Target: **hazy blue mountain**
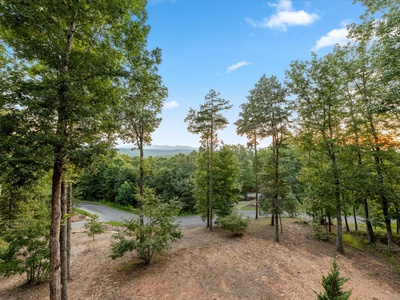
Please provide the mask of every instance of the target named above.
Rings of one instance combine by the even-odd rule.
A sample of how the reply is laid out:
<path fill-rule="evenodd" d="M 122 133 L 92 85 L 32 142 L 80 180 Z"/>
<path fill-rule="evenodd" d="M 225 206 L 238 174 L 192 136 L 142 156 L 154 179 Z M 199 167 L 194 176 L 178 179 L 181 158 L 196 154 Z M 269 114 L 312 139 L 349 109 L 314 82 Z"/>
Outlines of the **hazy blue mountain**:
<path fill-rule="evenodd" d="M 172 156 L 176 155 L 180 153 L 184 154 L 188 154 L 192 152 L 192 151 L 196 151 L 199 149 L 198 148 L 187 146 L 182 146 L 178 145 L 178 146 L 156 145 L 153 145 L 149 146 L 145 146 L 144 153 L 145 157 L 152 156 Z M 120 154 L 126 154 L 132 156 L 139 156 L 139 150 L 132 150 L 132 146 L 125 145 L 121 145 L 116 147 L 118 150 Z"/>

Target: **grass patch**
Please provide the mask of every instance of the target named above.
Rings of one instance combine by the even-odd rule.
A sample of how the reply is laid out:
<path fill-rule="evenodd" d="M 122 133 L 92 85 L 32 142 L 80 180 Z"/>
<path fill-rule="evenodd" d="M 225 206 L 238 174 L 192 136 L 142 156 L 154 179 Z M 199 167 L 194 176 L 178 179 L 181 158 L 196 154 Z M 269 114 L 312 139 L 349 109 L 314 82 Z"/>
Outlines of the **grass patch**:
<path fill-rule="evenodd" d="M 382 250 L 380 257 L 381 255 L 382 260 L 386 262 L 388 265 L 392 267 L 394 272 L 398 275 L 400 275 L 399 256 L 398 258 L 399 254 L 397 253 L 395 253 L 391 251 L 384 250 L 383 252 Z"/>
<path fill-rule="evenodd" d="M 73 209 L 73 213 L 80 215 L 84 215 L 86 216 L 93 217 L 93 214 L 81 209 L 74 207 Z"/>
<path fill-rule="evenodd" d="M 354 248 L 362 251 L 365 249 L 364 244 L 359 236 L 354 236 L 350 234 L 344 234 L 342 235 L 343 243 L 346 245 L 350 246 Z"/>
<path fill-rule="evenodd" d="M 256 206 L 254 205 L 253 207 L 253 204 L 255 204 L 255 200 L 251 200 L 253 201 L 242 201 L 237 204 L 236 207 L 239 210 L 256 210 Z"/>
<path fill-rule="evenodd" d="M 139 209 L 135 208 L 134 207 L 130 205 L 126 206 L 120 204 L 108 202 L 106 201 L 102 201 L 98 202 L 93 202 L 96 203 L 101 204 L 101 205 L 117 209 L 122 211 L 129 212 L 137 214 L 139 211 Z"/>
<path fill-rule="evenodd" d="M 105 222 L 105 224 L 109 224 L 108 225 L 121 227 L 125 226 L 124 223 L 115 221 L 107 221 L 109 222 Z"/>
<path fill-rule="evenodd" d="M 374 234 L 381 235 L 386 235 L 387 233 L 386 229 L 385 227 L 377 226 L 373 226 L 373 228 Z M 393 221 L 391 224 L 392 229 L 392 233 L 394 237 L 400 237 L 400 234 L 397 234 L 396 231 L 396 225 Z M 366 231 L 366 225 L 363 223 L 358 223 L 358 230 L 361 230 Z"/>

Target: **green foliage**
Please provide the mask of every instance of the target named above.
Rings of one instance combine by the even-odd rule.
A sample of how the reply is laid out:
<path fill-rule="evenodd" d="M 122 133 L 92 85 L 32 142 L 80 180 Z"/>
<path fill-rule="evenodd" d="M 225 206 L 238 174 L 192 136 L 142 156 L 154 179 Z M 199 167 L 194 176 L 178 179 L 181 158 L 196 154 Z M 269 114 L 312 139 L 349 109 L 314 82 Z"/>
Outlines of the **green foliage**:
<path fill-rule="evenodd" d="M 234 212 L 218 219 L 218 222 L 221 227 L 222 228 L 231 232 L 234 236 L 238 236 L 242 235 L 249 224 L 250 222 L 250 217 L 244 217 L 240 214 L 236 212 Z"/>
<path fill-rule="evenodd" d="M 213 180 L 214 209 L 218 217 L 223 217 L 232 213 L 239 200 L 242 199 L 241 186 L 239 182 L 240 176 L 240 171 L 238 163 L 233 151 L 229 145 L 223 145 L 223 147 L 216 153 L 214 161 Z"/>
<path fill-rule="evenodd" d="M 196 168 L 197 152 L 193 152 L 185 155 L 184 154 L 180 154 L 170 157 L 154 157 L 149 159 L 149 163 L 151 171 L 148 175 L 146 185 L 153 188 L 163 201 L 168 201 L 174 198 L 178 199 L 182 204 L 181 210 L 184 212 L 195 212 L 195 200 L 193 195 L 194 179 L 194 175 Z"/>
<path fill-rule="evenodd" d="M 90 213 L 84 210 L 74 207 L 73 208 L 73 214 L 77 214 L 86 216 L 93 217 L 93 214 Z"/>
<path fill-rule="evenodd" d="M 220 217 L 222 217 L 230 214 L 233 210 L 238 201 L 242 198 L 241 187 L 239 182 L 240 176 L 240 171 L 238 163 L 232 149 L 228 145 L 224 145 L 220 150 L 214 153 L 213 184 L 213 204 L 214 212 Z M 197 201 L 196 206 L 197 210 L 205 216 L 209 207 L 209 174 L 208 153 L 205 151 L 200 151 L 198 157 L 197 168 L 195 175 L 195 182 L 194 195 Z"/>
<path fill-rule="evenodd" d="M 133 158 L 128 156 L 115 153 L 106 157 L 102 161 L 98 161 L 85 171 L 81 176 L 79 181 L 75 187 L 75 191 L 82 200 L 101 202 L 105 201 L 112 204 L 120 204 L 120 209 L 127 205 L 137 207 L 137 201 L 134 188 L 138 186 L 139 160 L 138 156 Z M 195 199 L 193 195 L 194 177 L 196 166 L 197 153 L 193 152 L 189 154 L 180 154 L 170 157 L 149 157 L 146 161 L 146 177 L 145 182 L 146 186 L 153 188 L 163 201 L 168 201 L 176 197 L 182 204 L 182 211 L 187 212 L 194 212 Z"/>
<path fill-rule="evenodd" d="M 124 226 L 124 224 L 120 222 L 114 221 L 109 221 L 104 223 L 112 226 L 114 226 L 120 227 Z"/>
<path fill-rule="evenodd" d="M 359 237 L 351 235 L 352 234 L 343 234 L 343 242 L 348 245 L 356 249 L 360 250 L 364 250 L 365 248 L 363 245 L 363 244 Z"/>
<path fill-rule="evenodd" d="M 211 149 L 213 143 L 217 136 L 217 130 L 220 130 L 226 127 L 229 122 L 225 116 L 224 118 L 223 112 L 228 110 L 233 107 L 228 100 L 220 98 L 218 93 L 214 90 L 212 88 L 206 96 L 204 104 L 200 105 L 200 109 L 197 111 L 191 108 L 185 120 L 188 124 L 188 132 L 195 134 L 199 134 L 201 139 L 201 143 L 206 147 L 211 146 Z"/>
<path fill-rule="evenodd" d="M 176 215 L 179 213 L 179 202 L 172 200 L 169 202 L 163 202 L 155 195 L 153 190 L 149 189 L 145 189 L 143 198 L 138 196 L 142 206 L 141 215 L 134 217 L 126 222 L 126 230 L 113 236 L 114 240 L 111 245 L 112 254 L 109 256 L 113 259 L 121 257 L 127 252 L 136 250 L 138 257 L 143 260 L 145 264 L 150 264 L 154 254 L 158 253 L 167 248 L 169 243 L 181 238 L 182 234 L 178 224 L 174 223 Z M 140 216 L 144 217 L 145 222 L 141 225 Z"/>
<path fill-rule="evenodd" d="M 115 200 L 116 202 L 117 203 L 124 206 L 132 205 L 134 201 L 134 199 L 135 187 L 133 183 L 125 181 L 118 189 L 118 193 Z"/>
<path fill-rule="evenodd" d="M 314 291 L 317 295 L 317 300 L 346 300 L 350 298 L 352 291 L 348 291 L 346 292 L 342 290 L 343 284 L 347 282 L 350 279 L 341 277 L 340 276 L 339 267 L 334 259 L 333 265 L 331 269 L 331 273 L 329 273 L 327 277 L 323 276 L 322 280 L 322 284 L 325 290 L 324 293 L 318 294 Z"/>
<path fill-rule="evenodd" d="M 313 231 L 313 237 L 319 240 L 321 240 L 325 241 L 329 240 L 329 233 L 324 231 L 324 229 L 321 225 L 317 220 L 315 220 L 310 223 Z"/>
<path fill-rule="evenodd" d="M 103 224 L 102 223 L 98 221 L 99 216 L 96 213 L 91 219 L 91 220 L 87 222 L 84 226 L 86 230 L 86 233 L 94 239 L 95 237 L 95 235 L 100 234 L 104 232 Z"/>
<path fill-rule="evenodd" d="M 44 209 L 33 216 L 21 220 L 11 228 L 7 229 L 2 238 L 5 242 L 0 248 L 0 275 L 9 276 L 16 274 L 26 273 L 28 283 L 35 283 L 47 278 L 49 270 L 49 260 L 50 256 L 48 244 L 49 244 L 49 238 L 50 224 L 47 209 Z"/>

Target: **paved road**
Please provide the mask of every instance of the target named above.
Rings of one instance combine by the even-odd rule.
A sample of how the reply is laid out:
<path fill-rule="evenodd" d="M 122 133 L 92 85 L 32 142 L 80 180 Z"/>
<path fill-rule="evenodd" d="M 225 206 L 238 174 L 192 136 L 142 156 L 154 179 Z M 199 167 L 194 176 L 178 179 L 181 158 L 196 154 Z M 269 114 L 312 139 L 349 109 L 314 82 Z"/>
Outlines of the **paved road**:
<path fill-rule="evenodd" d="M 130 219 L 134 214 L 127 212 L 122 211 L 112 208 L 105 206 L 87 202 L 81 202 L 78 207 L 90 213 L 99 215 L 99 221 L 104 222 L 114 221 L 119 222 L 124 222 L 124 220 Z M 176 222 L 180 223 L 184 227 L 194 227 L 205 226 L 205 222 L 203 222 L 200 215 L 194 215 L 192 216 L 181 216 L 177 217 Z M 240 211 L 241 214 L 245 216 L 255 217 L 255 210 L 246 210 L 244 211 Z M 81 221 L 79 222 L 74 222 L 73 225 L 74 228 L 80 227 L 84 225 L 86 221 Z"/>

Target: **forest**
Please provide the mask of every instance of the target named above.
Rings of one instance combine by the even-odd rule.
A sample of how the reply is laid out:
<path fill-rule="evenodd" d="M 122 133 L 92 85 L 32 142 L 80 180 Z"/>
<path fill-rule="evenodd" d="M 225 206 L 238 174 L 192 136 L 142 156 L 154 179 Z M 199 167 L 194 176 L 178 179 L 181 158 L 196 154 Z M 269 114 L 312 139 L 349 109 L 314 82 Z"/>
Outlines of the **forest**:
<path fill-rule="evenodd" d="M 235 123 L 237 135 L 247 137 L 248 145 L 228 145 L 218 138 L 218 132 L 229 124 L 225 114 L 233 105 L 211 88 L 200 107 L 190 109 L 185 120 L 189 132 L 199 137 L 200 150 L 172 156 L 145 156 L 145 146 L 152 144 L 152 134 L 161 123 L 160 116 L 168 91 L 159 73 L 162 57 L 161 48 L 148 49 L 147 38 L 151 27 L 147 23 L 146 1 L 123 0 L 110 2 L 72 1 L 5 1 L 0 7 L 0 153 L 0 275 L 26 274 L 29 283 L 49 280 L 49 299 L 68 299 L 71 245 L 71 218 L 76 201 L 110 203 L 136 213 L 138 218 L 125 223 L 126 232 L 117 234 L 111 244 L 112 258 L 117 258 L 135 249 L 146 264 L 169 243 L 183 237 L 180 229 L 173 221 L 178 214 L 201 214 L 211 232 L 215 226 L 226 227 L 241 234 L 249 223 L 235 209 L 238 202 L 247 199 L 248 193 L 255 194 L 255 217 L 268 216 L 274 229 L 273 241 L 280 242 L 282 218 L 306 214 L 311 219 L 315 238 L 324 239 L 335 227 L 336 251 L 344 255 L 343 230 L 349 231 L 349 222 L 354 223 L 356 230 L 365 231 L 365 243 L 382 243 L 391 251 L 398 251 L 400 219 L 400 87 L 399 30 L 400 6 L 398 0 L 372 1 L 358 0 L 365 8 L 361 24 L 349 24 L 350 37 L 356 42 L 334 47 L 332 52 L 322 56 L 313 53 L 308 61 L 294 60 L 287 68 L 284 80 L 263 74 L 240 106 L 240 113 Z M 120 154 L 115 148 L 117 139 L 133 144 L 140 154 L 136 157 Z M 268 147 L 259 147 L 260 142 L 268 137 L 272 141 Z"/>

